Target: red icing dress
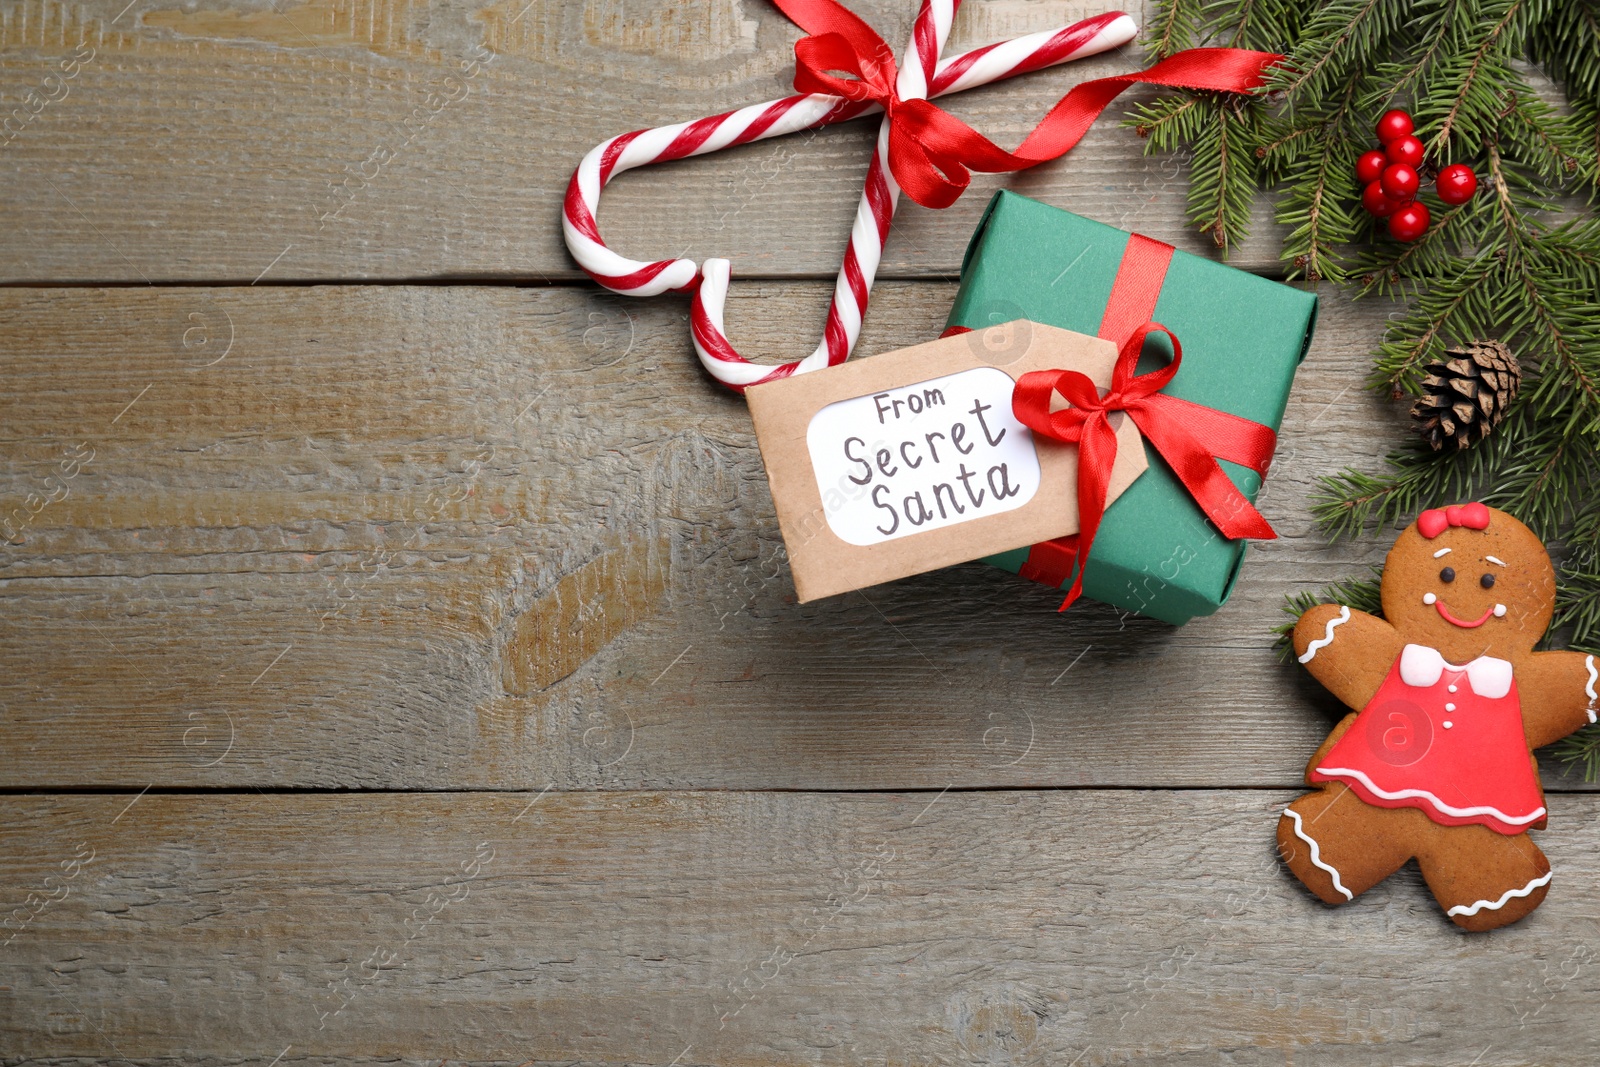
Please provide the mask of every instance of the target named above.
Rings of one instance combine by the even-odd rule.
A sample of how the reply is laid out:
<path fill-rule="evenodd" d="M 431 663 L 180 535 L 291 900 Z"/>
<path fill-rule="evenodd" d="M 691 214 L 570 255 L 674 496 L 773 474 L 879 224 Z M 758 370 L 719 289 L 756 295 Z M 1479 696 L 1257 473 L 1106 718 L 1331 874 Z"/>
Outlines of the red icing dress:
<path fill-rule="evenodd" d="M 1482 824 L 1502 834 L 1514 835 L 1543 822 L 1546 810 L 1526 741 L 1516 685 L 1509 661 L 1483 656 L 1462 667 L 1447 663 L 1439 652 L 1423 645 L 1407 645 L 1372 700 L 1308 776 L 1311 782 L 1341 781 L 1371 805 L 1388 808 L 1417 807 L 1439 825 Z"/>

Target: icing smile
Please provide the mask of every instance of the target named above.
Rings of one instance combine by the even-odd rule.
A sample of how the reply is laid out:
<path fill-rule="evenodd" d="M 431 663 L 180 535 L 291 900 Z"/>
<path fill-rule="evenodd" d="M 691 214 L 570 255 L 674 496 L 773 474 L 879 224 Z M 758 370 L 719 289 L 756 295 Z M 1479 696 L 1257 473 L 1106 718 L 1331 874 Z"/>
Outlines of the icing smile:
<path fill-rule="evenodd" d="M 1462 628 L 1475 628 L 1482 625 L 1495 615 L 1495 611 L 1493 607 L 1486 609 L 1482 616 L 1474 621 L 1464 621 L 1454 616 L 1446 607 L 1442 600 L 1436 600 L 1434 605 L 1439 615 L 1445 620 L 1455 626 Z"/>

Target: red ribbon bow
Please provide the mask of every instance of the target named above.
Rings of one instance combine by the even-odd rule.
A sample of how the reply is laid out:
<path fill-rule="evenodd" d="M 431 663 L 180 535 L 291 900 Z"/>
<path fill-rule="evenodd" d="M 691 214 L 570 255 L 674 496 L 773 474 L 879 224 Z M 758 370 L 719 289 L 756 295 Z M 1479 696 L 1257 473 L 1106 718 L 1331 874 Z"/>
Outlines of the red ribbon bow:
<path fill-rule="evenodd" d="M 1014 152 L 1005 151 L 960 120 L 925 99 L 902 99 L 897 84 L 899 73 L 892 50 L 868 24 L 834 0 L 775 0 L 776 6 L 810 35 L 796 43 L 796 90 L 829 94 L 855 101 L 871 100 L 881 105 L 890 119 L 889 166 L 898 184 L 914 200 L 925 207 L 942 208 L 951 205 L 969 185 L 971 170 L 993 173 L 1022 170 L 1058 157 L 1072 149 L 1108 104 L 1130 85 L 1141 83 L 1200 90 L 1249 92 L 1264 84 L 1267 70 L 1283 58 L 1280 54 L 1228 48 L 1200 48 L 1180 52 L 1139 73 L 1109 77 L 1080 84 L 1067 93 Z"/>
<path fill-rule="evenodd" d="M 1103 396 L 1090 378 L 1075 370 L 1050 370 L 1025 373 L 1013 391 L 1013 409 L 1018 420 L 1040 435 L 1079 446 L 1078 481 L 1079 525 L 1075 552 L 1076 578 L 1060 609 L 1064 611 L 1081 595 L 1084 568 L 1105 509 L 1108 484 L 1117 453 L 1117 439 L 1109 415 L 1124 410 L 1147 440 L 1157 449 L 1208 517 L 1227 538 L 1274 539 L 1277 534 L 1219 466 L 1218 457 L 1250 466 L 1264 474 L 1277 435 L 1267 426 L 1161 393 L 1180 368 L 1182 354 L 1179 339 L 1162 325 L 1150 321 L 1134 330 L 1121 346 L 1109 390 Z M 1166 367 L 1141 375 L 1134 373 L 1146 336 L 1159 330 L 1171 339 L 1174 357 Z M 1056 411 L 1049 410 L 1056 391 L 1072 406 Z"/>
<path fill-rule="evenodd" d="M 1462 505 L 1453 505 L 1440 509 L 1430 509 L 1422 512 L 1417 521 L 1418 532 L 1428 539 L 1432 539 L 1451 527 L 1464 527 L 1477 530 L 1486 529 L 1490 519 L 1489 509 L 1479 501 Z"/>

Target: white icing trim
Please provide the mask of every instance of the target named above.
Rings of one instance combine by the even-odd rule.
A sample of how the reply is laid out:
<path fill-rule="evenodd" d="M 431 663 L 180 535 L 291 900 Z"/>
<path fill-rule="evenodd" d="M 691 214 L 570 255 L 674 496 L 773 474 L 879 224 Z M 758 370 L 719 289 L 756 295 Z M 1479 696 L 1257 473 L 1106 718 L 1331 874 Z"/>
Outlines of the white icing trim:
<path fill-rule="evenodd" d="M 1585 663 L 1588 675 L 1585 687 L 1585 691 L 1589 699 L 1586 713 L 1589 721 L 1592 725 L 1597 722 L 1596 702 L 1600 699 L 1597 695 L 1595 687 L 1597 679 L 1600 679 L 1600 674 L 1596 668 L 1593 655 L 1585 655 Z"/>
<path fill-rule="evenodd" d="M 1324 637 L 1310 642 L 1304 654 L 1298 657 L 1298 661 L 1303 664 L 1307 663 L 1313 659 L 1317 651 L 1331 643 L 1334 636 L 1333 632 L 1336 627 L 1350 620 L 1351 612 L 1349 606 L 1341 606 L 1339 614 L 1328 621 Z"/>
<path fill-rule="evenodd" d="M 1425 790 L 1409 788 L 1390 792 L 1378 786 L 1363 771 L 1347 768 L 1317 767 L 1315 772 L 1331 776 L 1349 776 L 1359 781 L 1375 794 L 1385 799 L 1396 800 L 1415 798 L 1425 799 L 1442 813 L 1459 818 L 1488 815 L 1510 825 L 1524 826 L 1536 821 L 1547 813 L 1542 805 L 1526 816 L 1510 816 L 1491 806 L 1483 805 L 1464 808 L 1458 808 L 1445 803 L 1433 794 Z"/>
<path fill-rule="evenodd" d="M 1528 896 L 1537 888 L 1549 883 L 1553 875 L 1553 871 L 1532 880 L 1522 888 L 1509 890 L 1492 902 L 1486 899 L 1480 899 L 1470 906 L 1459 905 L 1449 909 L 1446 915 L 1453 916 L 1459 915 L 1470 916 L 1475 914 L 1481 909 L 1498 910 L 1515 897 L 1519 898 Z"/>
<path fill-rule="evenodd" d="M 1437 599 L 1437 595 L 1431 592 L 1426 592 L 1423 597 L 1422 600 L 1424 604 L 1430 606 L 1436 603 Z"/>
<path fill-rule="evenodd" d="M 1332 866 L 1321 859 L 1318 842 L 1303 831 L 1301 816 L 1291 808 L 1286 808 L 1283 813 L 1294 820 L 1294 833 L 1309 845 L 1311 860 L 1314 866 L 1327 872 L 1331 877 L 1333 886 L 1344 896 L 1347 901 L 1353 900 L 1353 894 L 1342 884 L 1339 872 Z"/>
<path fill-rule="evenodd" d="M 1433 558 L 1437 559 L 1451 552 L 1452 548 L 1444 547 L 1433 553 Z"/>
<path fill-rule="evenodd" d="M 1494 616 L 1498 618 L 1505 616 L 1507 609 L 1505 605 L 1497 603 L 1494 607 L 1493 612 Z"/>
<path fill-rule="evenodd" d="M 1506 566 L 1505 562 L 1492 555 L 1486 555 L 1485 558 L 1488 562 L 1491 562 L 1501 566 Z"/>

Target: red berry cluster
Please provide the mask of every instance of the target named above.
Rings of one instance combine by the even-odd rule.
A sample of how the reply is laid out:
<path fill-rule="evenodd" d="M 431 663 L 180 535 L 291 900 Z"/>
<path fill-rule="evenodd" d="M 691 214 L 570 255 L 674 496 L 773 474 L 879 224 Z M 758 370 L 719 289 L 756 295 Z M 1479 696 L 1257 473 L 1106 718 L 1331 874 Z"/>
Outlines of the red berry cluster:
<path fill-rule="evenodd" d="M 1426 206 L 1416 199 L 1421 180 L 1418 171 L 1424 161 L 1424 149 L 1421 141 L 1413 135 L 1413 120 L 1404 110 L 1394 109 L 1386 112 L 1377 123 L 1376 133 L 1383 148 L 1365 152 L 1357 161 L 1356 174 L 1363 186 L 1362 205 L 1372 216 L 1387 219 L 1390 236 L 1404 242 L 1415 241 L 1426 232 L 1430 223 L 1430 214 Z M 1464 203 L 1475 195 L 1478 183 L 1475 173 L 1465 165 L 1453 164 L 1438 171 L 1436 189 L 1441 200 L 1448 204 Z"/>

